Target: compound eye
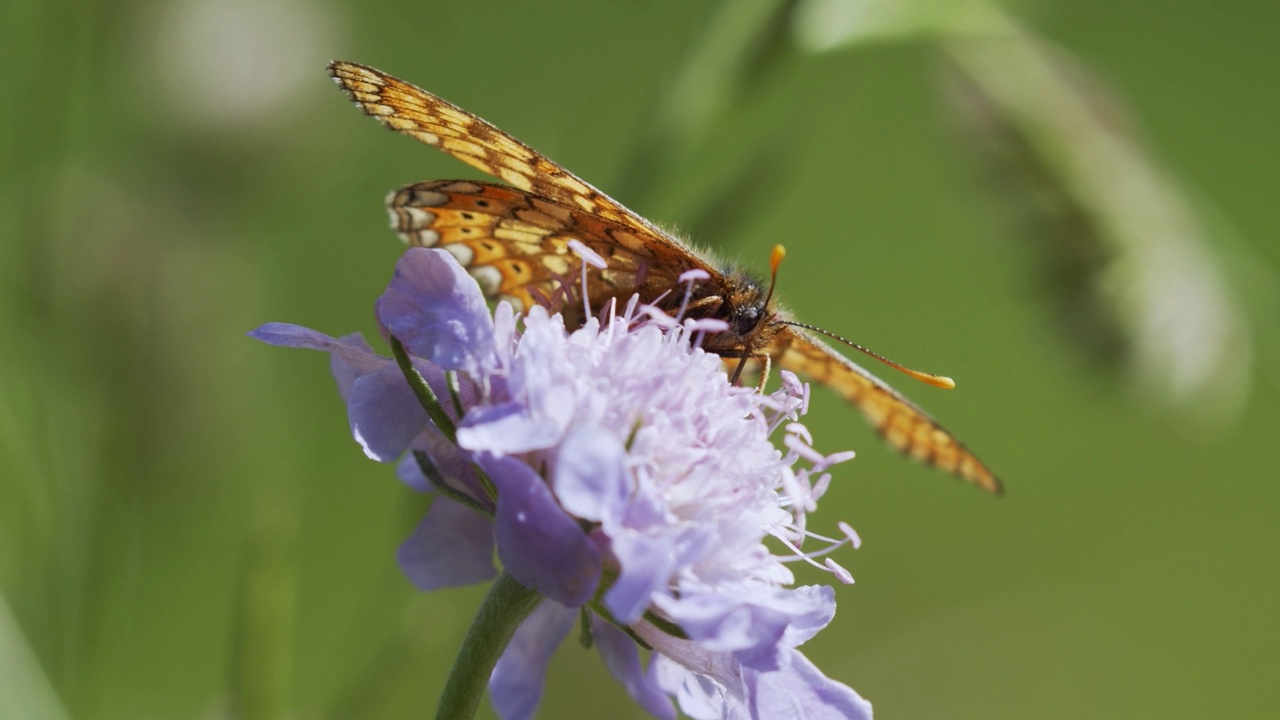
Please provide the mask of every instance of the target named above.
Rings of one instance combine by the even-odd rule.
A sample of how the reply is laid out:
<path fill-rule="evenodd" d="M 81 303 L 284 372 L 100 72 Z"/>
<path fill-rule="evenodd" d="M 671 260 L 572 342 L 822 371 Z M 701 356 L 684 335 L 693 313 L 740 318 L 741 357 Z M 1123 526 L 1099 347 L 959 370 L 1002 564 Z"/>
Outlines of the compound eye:
<path fill-rule="evenodd" d="M 740 310 L 735 314 L 734 323 L 734 329 L 738 335 L 744 336 L 751 332 L 759 322 L 761 315 L 761 308 L 754 306 L 748 306 Z"/>

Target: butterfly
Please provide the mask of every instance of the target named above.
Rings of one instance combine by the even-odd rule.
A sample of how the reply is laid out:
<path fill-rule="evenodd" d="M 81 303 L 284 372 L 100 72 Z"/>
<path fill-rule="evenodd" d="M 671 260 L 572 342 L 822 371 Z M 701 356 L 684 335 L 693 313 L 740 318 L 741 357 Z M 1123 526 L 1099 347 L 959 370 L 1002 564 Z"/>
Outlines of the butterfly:
<path fill-rule="evenodd" d="M 836 391 L 857 407 L 892 448 L 998 495 L 1003 484 L 968 448 L 911 401 L 811 333 L 818 328 L 796 323 L 771 303 L 772 285 L 767 293 L 756 280 L 739 271 L 725 271 L 670 234 L 481 118 L 402 80 L 363 65 L 338 60 L 329 65 L 330 74 L 361 109 L 388 128 L 439 149 L 506 184 L 466 180 L 442 180 L 412 184 L 390 194 L 386 204 L 395 230 L 409 245 L 442 248 L 452 253 L 476 280 L 488 298 L 510 302 L 517 310 L 563 297 L 580 265 L 568 242 L 577 240 L 606 259 L 605 269 L 589 267 L 584 291 L 594 307 L 635 294 L 671 313 L 685 304 L 685 317 L 713 317 L 727 322 L 728 330 L 706 336 L 702 347 L 742 366 L 748 360 L 787 369 Z M 708 278 L 698 283 L 686 305 L 680 276 L 690 270 L 702 270 Z M 947 386 L 948 379 L 906 371 L 933 384 Z M 562 303 L 563 313 L 584 312 L 569 301 Z M 775 252 L 773 266 L 775 277 L 780 256 Z"/>

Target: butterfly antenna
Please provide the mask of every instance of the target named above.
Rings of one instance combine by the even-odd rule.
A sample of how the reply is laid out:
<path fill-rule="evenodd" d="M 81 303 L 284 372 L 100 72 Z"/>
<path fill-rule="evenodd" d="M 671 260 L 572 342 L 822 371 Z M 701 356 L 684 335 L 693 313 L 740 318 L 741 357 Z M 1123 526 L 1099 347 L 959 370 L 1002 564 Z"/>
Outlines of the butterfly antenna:
<path fill-rule="evenodd" d="M 771 274 L 770 285 L 761 308 L 767 308 L 775 289 L 779 267 L 786 254 L 785 248 L 780 244 L 775 244 L 771 252 L 770 260 Z M 736 385 L 747 363 L 754 356 L 744 349 L 736 368 L 730 379 L 731 384 Z M 767 368 L 765 374 L 767 380 Z"/>
<path fill-rule="evenodd" d="M 767 308 L 775 289 L 776 285 L 778 271 L 781 263 L 785 258 L 786 252 L 784 246 L 776 243 L 771 252 L 770 260 L 771 274 L 771 279 L 769 288 L 767 292 L 765 300 L 762 306 Z"/>
<path fill-rule="evenodd" d="M 799 327 L 819 333 L 860 351 L 916 379 L 929 385 L 943 389 L 952 389 L 956 386 L 954 380 L 949 377 L 922 372 L 908 368 L 886 357 L 836 334 L 818 327 L 804 323 L 782 320 L 783 324 Z"/>

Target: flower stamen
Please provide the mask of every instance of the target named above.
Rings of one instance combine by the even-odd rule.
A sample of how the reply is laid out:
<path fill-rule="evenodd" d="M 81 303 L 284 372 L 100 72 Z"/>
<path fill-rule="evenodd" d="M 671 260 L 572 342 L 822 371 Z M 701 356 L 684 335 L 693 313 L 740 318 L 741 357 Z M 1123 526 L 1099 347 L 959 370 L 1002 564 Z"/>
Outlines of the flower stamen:
<path fill-rule="evenodd" d="M 779 533 L 771 533 L 777 540 L 793 552 L 791 556 L 778 556 L 779 560 L 784 563 L 797 562 L 804 562 L 818 569 L 830 572 L 844 584 L 853 584 L 853 577 L 848 571 L 829 557 L 821 564 L 814 559 L 828 555 L 847 544 L 856 549 L 860 544 L 855 531 L 842 521 L 838 524 L 843 532 L 847 530 L 845 539 L 838 540 L 805 530 L 799 530 L 793 526 L 788 529 L 797 530 L 799 535 L 805 538 L 812 538 L 828 543 L 821 548 L 808 552 L 802 551 L 798 545 Z"/>
<path fill-rule="evenodd" d="M 606 267 L 606 263 L 602 257 L 579 240 L 575 238 L 568 241 L 567 246 L 577 254 L 582 259 L 581 272 L 581 293 L 584 310 L 584 319 L 592 316 L 589 298 L 587 276 L 587 264 L 602 270 Z"/>
<path fill-rule="evenodd" d="M 678 281 L 686 284 L 685 294 L 680 307 L 676 315 L 677 320 L 682 319 L 690 303 L 693 290 L 697 281 L 710 279 L 710 275 L 704 270 L 695 268 L 684 272 L 678 277 Z"/>

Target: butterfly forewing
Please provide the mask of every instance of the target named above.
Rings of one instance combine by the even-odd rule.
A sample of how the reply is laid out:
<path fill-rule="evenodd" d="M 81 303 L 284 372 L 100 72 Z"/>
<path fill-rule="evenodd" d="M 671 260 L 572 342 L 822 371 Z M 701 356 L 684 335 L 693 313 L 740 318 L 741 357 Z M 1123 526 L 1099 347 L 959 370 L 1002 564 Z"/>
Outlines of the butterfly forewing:
<path fill-rule="evenodd" d="M 387 127 L 435 147 L 511 186 L 460 179 L 418 183 L 392 193 L 387 202 L 393 226 L 410 245 L 445 248 L 467 268 L 490 299 L 505 299 L 525 309 L 537 302 L 562 309 L 571 323 L 581 304 L 577 291 L 582 263 L 568 245 L 576 239 L 606 258 L 607 269 L 588 268 L 585 291 L 591 306 L 598 309 L 611 298 L 625 299 L 636 292 L 649 303 L 675 297 L 680 274 L 695 268 L 710 274 L 701 289 L 710 313 L 729 311 L 733 298 L 761 296 L 754 283 L 723 273 L 672 236 L 540 154 L 480 118 L 417 87 L 369 67 L 347 62 L 334 62 L 329 71 L 361 109 Z M 812 336 L 786 325 L 761 301 L 759 326 L 744 334 L 707 339 L 707 345 L 735 363 L 742 357 L 769 357 L 777 365 L 832 388 L 856 405 L 892 447 L 997 494 L 1003 490 L 998 478 L 959 441 L 892 388 Z"/>
<path fill-rule="evenodd" d="M 647 245 L 693 256 L 682 243 L 565 169 L 484 120 L 413 85 L 369 67 L 339 60 L 330 65 L 330 73 L 362 110 L 390 128 L 445 151 L 456 158 L 519 189 L 560 203 L 613 224 L 621 232 L 629 233 Z M 693 255 L 694 265 L 707 266 Z"/>
<path fill-rule="evenodd" d="M 926 413 L 885 383 L 821 341 L 796 328 L 787 327 L 779 332 L 767 352 L 775 363 L 835 390 L 860 409 L 864 415 L 890 446 L 925 463 L 950 472 L 995 494 L 1003 493 L 1001 481 L 966 446 L 944 429 Z"/>

